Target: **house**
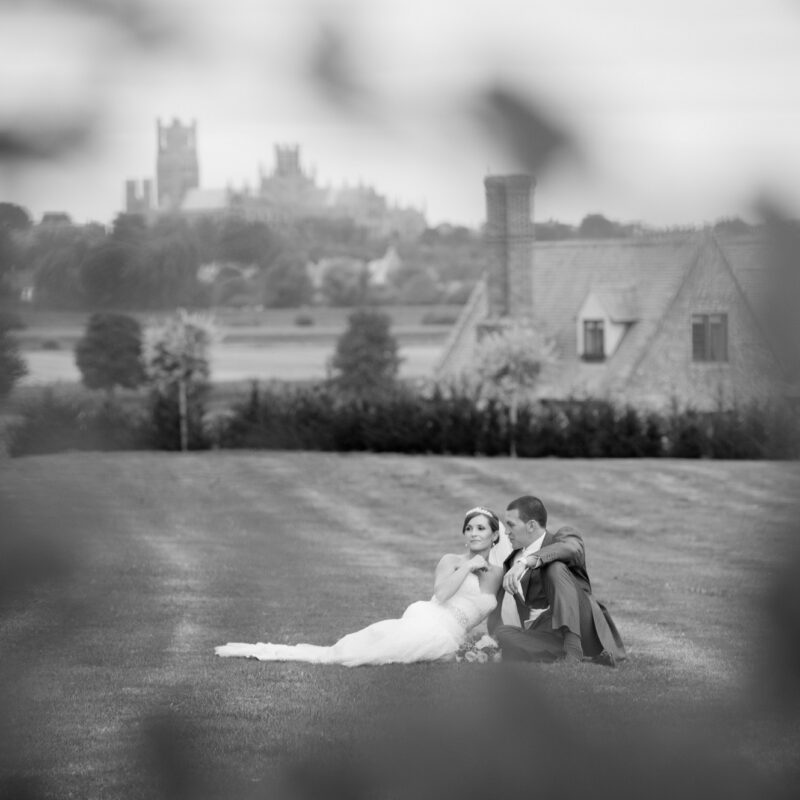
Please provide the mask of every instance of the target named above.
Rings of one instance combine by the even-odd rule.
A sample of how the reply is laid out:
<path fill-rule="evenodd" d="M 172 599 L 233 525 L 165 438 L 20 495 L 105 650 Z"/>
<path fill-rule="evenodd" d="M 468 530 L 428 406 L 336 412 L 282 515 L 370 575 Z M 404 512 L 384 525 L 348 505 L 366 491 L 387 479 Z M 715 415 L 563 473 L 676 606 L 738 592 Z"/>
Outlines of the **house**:
<path fill-rule="evenodd" d="M 488 271 L 477 285 L 450 335 L 435 371 L 439 379 L 467 371 L 479 340 L 485 332 L 514 320 L 528 320 L 555 342 L 559 359 L 541 372 L 537 395 L 543 399 L 599 397 L 655 408 L 664 407 L 674 400 L 702 410 L 767 399 L 787 390 L 780 362 L 767 331 L 764 304 L 767 262 L 763 242 L 755 234 L 721 237 L 710 231 L 642 236 L 625 239 L 534 242 L 530 200 L 535 182 L 528 175 L 492 176 L 486 178 Z"/>

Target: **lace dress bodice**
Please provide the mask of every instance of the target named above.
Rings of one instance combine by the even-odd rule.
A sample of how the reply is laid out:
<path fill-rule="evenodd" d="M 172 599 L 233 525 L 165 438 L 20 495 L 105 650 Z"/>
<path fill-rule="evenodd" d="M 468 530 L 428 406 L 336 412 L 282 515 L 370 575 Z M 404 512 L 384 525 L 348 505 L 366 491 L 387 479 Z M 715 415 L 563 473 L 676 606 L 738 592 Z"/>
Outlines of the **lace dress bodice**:
<path fill-rule="evenodd" d="M 471 573 L 466 578 L 455 594 L 445 602 L 439 603 L 451 613 L 461 628 L 466 631 L 474 627 L 486 618 L 496 606 L 496 600 L 495 596 L 481 591 L 479 580 L 475 573 Z M 431 602 L 438 602 L 434 596 Z"/>

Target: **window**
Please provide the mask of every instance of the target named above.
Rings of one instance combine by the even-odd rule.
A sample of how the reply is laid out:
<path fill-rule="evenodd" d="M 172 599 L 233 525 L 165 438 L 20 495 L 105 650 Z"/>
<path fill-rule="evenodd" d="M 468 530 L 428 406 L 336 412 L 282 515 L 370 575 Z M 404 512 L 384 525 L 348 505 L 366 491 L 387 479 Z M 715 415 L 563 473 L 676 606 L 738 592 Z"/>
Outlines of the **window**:
<path fill-rule="evenodd" d="M 728 355 L 727 314 L 694 314 L 692 318 L 692 349 L 693 361 L 700 362 L 727 362 Z"/>
<path fill-rule="evenodd" d="M 586 360 L 603 360 L 605 357 L 604 332 L 604 322 L 601 320 L 584 320 L 583 325 L 583 358 Z"/>

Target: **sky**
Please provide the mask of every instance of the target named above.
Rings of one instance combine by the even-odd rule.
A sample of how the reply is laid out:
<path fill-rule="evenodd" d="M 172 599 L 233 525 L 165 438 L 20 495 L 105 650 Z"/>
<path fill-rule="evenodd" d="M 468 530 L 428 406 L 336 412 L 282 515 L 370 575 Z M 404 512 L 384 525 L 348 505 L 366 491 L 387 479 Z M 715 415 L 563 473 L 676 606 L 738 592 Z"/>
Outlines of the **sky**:
<path fill-rule="evenodd" d="M 272 170 L 275 143 L 300 143 L 303 161 L 322 184 L 370 183 L 392 201 L 424 208 L 429 222 L 479 225 L 486 215 L 482 181 L 486 175 L 529 170 L 537 176 L 533 218 L 577 223 L 587 212 L 656 225 L 700 224 L 736 214 L 752 220 L 754 204 L 766 194 L 800 217 L 800 2 L 793 0 L 501 0 L 265 0 L 0 0 L 0 199 L 25 205 L 37 219 L 45 211 L 68 211 L 76 221 L 110 222 L 123 206 L 124 180 L 155 176 L 155 119 L 197 120 L 201 187 L 256 185 L 259 169 Z M 488 102 L 498 88 L 513 100 L 512 133 L 503 123 L 509 106 Z"/>

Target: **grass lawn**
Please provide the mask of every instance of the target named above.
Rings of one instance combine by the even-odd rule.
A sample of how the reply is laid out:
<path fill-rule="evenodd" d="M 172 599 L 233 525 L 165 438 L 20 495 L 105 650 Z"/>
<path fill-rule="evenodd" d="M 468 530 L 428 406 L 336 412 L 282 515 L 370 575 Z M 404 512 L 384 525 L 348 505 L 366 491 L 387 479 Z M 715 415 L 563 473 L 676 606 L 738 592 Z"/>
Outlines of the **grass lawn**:
<path fill-rule="evenodd" d="M 720 773 L 733 784 L 728 796 L 745 796 L 750 780 L 786 787 L 800 775 L 797 714 L 776 694 L 773 661 L 765 657 L 764 595 L 792 544 L 800 485 L 800 465 L 758 462 L 590 461 L 485 459 L 261 452 L 190 454 L 71 454 L 0 461 L 0 773 L 37 777 L 43 797 L 263 796 L 275 768 L 307 755 L 317 765 L 333 754 L 361 752 L 402 719 L 419 704 L 429 709 L 428 732 L 449 722 L 450 749 L 438 750 L 443 738 L 419 734 L 391 753 L 394 766 L 412 758 L 432 797 L 437 781 L 431 763 L 457 765 L 462 784 L 447 777 L 450 797 L 493 796 L 480 781 L 506 757 L 535 758 L 514 748 L 529 735 L 540 759 L 558 760 L 560 752 L 593 753 L 611 785 L 594 787 L 593 795 L 642 796 L 637 782 L 644 774 L 657 795 L 688 774 L 696 790 L 720 789 Z M 352 668 L 216 659 L 212 647 L 229 641 L 326 642 L 378 619 L 396 616 L 413 600 L 429 598 L 438 555 L 460 550 L 460 514 L 479 502 L 500 509 L 514 496 L 531 491 L 541 496 L 550 510 L 550 528 L 572 523 L 583 531 L 595 594 L 609 606 L 629 649 L 629 659 L 614 670 L 592 665 L 434 664 Z M 188 788 L 196 772 L 227 776 L 228 789 L 217 794 Z M 326 776 L 326 790 L 291 796 L 356 796 Z M 599 757 L 607 748 L 625 755 L 624 763 Z M 703 773 L 713 759 L 736 767 Z M 492 773 L 493 787 L 517 772 Z M 545 742 L 565 743 L 556 754 Z"/>

